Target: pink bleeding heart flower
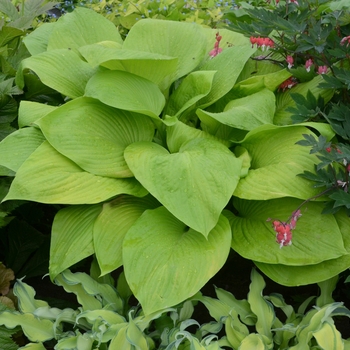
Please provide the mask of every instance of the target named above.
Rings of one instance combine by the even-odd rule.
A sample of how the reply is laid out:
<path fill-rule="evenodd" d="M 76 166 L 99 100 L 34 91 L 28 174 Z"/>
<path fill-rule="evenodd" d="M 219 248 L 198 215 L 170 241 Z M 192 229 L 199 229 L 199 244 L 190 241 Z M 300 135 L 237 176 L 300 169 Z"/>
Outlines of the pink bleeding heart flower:
<path fill-rule="evenodd" d="M 305 68 L 307 72 L 310 72 L 311 67 L 313 64 L 313 63 L 312 59 L 308 59 L 305 63 Z"/>
<path fill-rule="evenodd" d="M 290 69 L 292 68 L 294 64 L 294 60 L 292 56 L 288 55 L 286 58 L 286 62 L 288 63 L 288 68 Z"/>

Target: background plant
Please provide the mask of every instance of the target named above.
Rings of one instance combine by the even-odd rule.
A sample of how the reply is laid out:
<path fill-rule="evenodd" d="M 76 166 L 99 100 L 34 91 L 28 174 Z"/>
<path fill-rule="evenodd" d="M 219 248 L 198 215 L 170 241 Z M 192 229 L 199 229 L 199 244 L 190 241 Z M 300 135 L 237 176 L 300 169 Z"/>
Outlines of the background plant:
<path fill-rule="evenodd" d="M 225 1 L 221 0 L 215 1 L 210 0 L 188 1 L 160 0 L 128 1 L 111 0 L 103 1 L 88 0 L 83 2 L 82 1 L 62 1 L 57 7 L 66 12 L 71 12 L 76 6 L 81 6 L 93 9 L 94 11 L 103 15 L 114 23 L 118 27 L 121 34 L 125 35 L 136 22 L 145 18 L 162 19 L 178 21 L 194 22 L 203 25 L 216 28 L 225 26 L 226 22 L 223 18 L 225 11 L 234 8 L 235 2 L 231 1 Z"/>
<path fill-rule="evenodd" d="M 285 86 L 286 92 L 280 96 L 281 99 L 290 98 L 294 99 L 296 105 L 287 109 L 291 113 L 289 119 L 280 119 L 278 123 L 314 121 L 328 122 L 338 136 L 332 140 L 327 140 L 323 137 L 316 138 L 308 136 L 298 144 L 312 147 L 311 152 L 316 153 L 321 161 L 317 166 L 316 173 L 307 172 L 303 175 L 316 183 L 315 187 L 324 188 L 329 200 L 324 212 L 334 212 L 343 207 L 349 209 L 350 204 L 348 194 L 348 178 L 349 146 L 348 142 L 349 88 L 348 80 L 349 70 L 349 47 L 350 21 L 348 4 L 342 1 L 302 1 L 285 2 L 262 2 L 254 3 L 255 7 L 249 6 L 243 2 L 238 2 L 240 9 L 226 14 L 232 22 L 231 27 L 253 38 L 262 37 L 270 37 L 275 44 L 267 53 L 254 58 L 258 60 L 270 60 L 276 64 L 287 67 L 293 77 L 294 81 L 289 78 Z M 307 94 L 300 94 L 298 88 L 309 81 L 317 81 L 317 91 L 309 90 Z M 325 96 L 325 91 L 335 91 L 332 95 Z"/>

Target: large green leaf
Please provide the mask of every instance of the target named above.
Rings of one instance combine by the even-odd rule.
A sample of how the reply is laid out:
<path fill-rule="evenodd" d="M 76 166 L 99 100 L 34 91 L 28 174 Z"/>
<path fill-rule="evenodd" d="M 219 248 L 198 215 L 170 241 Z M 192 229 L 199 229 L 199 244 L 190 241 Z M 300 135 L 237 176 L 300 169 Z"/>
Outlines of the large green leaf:
<path fill-rule="evenodd" d="M 86 62 L 81 59 L 78 54 L 68 49 L 58 49 L 60 50 L 47 51 L 23 60 L 16 75 L 16 84 L 21 88 L 23 88 L 25 84 L 24 77 L 24 70 L 28 69 L 36 73 L 42 82 L 49 87 L 71 98 L 75 98 L 83 95 L 85 90 L 86 83 L 91 77 L 95 73 L 95 69 L 93 68 Z"/>
<path fill-rule="evenodd" d="M 30 54 L 33 56 L 43 52 L 47 51 L 47 47 L 49 38 L 57 22 L 54 22 L 50 23 L 44 23 L 39 26 L 33 31 L 29 34 L 23 38 L 23 41 Z"/>
<path fill-rule="evenodd" d="M 96 73 L 88 82 L 85 91 L 85 96 L 92 97 L 97 99 L 109 106 L 138 113 L 144 114 L 157 119 L 161 113 L 165 104 L 165 98 L 156 84 L 146 79 L 128 72 L 116 70 L 117 71 L 104 71 Z"/>
<path fill-rule="evenodd" d="M 231 151 L 219 142 L 205 138 L 197 138 L 183 144 L 177 153 L 170 154 L 166 149 L 157 144 L 149 142 L 138 142 L 127 147 L 125 151 L 125 158 L 128 165 L 135 176 L 148 191 L 156 198 L 175 216 L 193 229 L 207 236 L 217 222 L 221 212 L 228 202 L 238 182 L 242 162 L 236 158 Z"/>
<path fill-rule="evenodd" d="M 176 57 L 171 57 L 155 53 L 139 51 L 135 50 L 119 49 L 107 46 L 102 41 L 102 43 L 85 46 L 80 48 L 79 51 L 88 62 L 93 66 L 101 65 L 111 70 L 117 70 L 126 71 L 147 79 L 155 83 L 162 89 L 168 88 L 169 81 L 168 83 L 169 77 L 173 75 L 176 69 L 178 60 Z"/>
<path fill-rule="evenodd" d="M 246 44 L 228 47 L 215 57 L 206 61 L 204 65 L 200 67 L 200 71 L 217 71 L 214 78 L 211 91 L 197 103 L 198 107 L 203 108 L 214 103 L 230 91 L 235 84 L 240 73 L 248 60 L 255 50 L 251 48 L 248 40 Z M 215 32 L 213 29 L 213 37 L 215 36 Z M 225 40 L 224 36 L 222 40 Z"/>
<path fill-rule="evenodd" d="M 72 160 L 84 170 L 96 175 L 111 177 L 131 177 L 132 175 L 123 157 L 124 150 L 129 144 L 139 141 L 151 141 L 154 133 L 154 126 L 150 119 L 146 116 L 112 108 L 95 99 L 83 97 L 69 102 L 56 109 L 36 122 L 40 127 L 43 133 L 52 146 L 62 154 Z"/>
<path fill-rule="evenodd" d="M 231 239 L 231 231 L 227 219 L 221 215 L 217 224 L 206 238 L 200 233 L 190 229 L 167 211 L 163 206 L 157 209 L 145 211 L 142 215 L 130 229 L 125 237 L 123 245 L 123 256 L 126 278 L 131 289 L 143 307 L 143 311 L 147 314 L 175 305 L 192 296 L 222 267 L 228 256 Z"/>
<path fill-rule="evenodd" d="M 121 44 L 123 42 L 116 26 L 104 17 L 89 9 L 78 7 L 72 12 L 61 17 L 56 23 L 49 39 L 47 50 L 64 49 L 73 49 L 73 50 L 85 45 L 97 43 L 103 41 L 114 41 Z"/>
<path fill-rule="evenodd" d="M 310 130 L 302 126 L 279 127 L 270 125 L 264 125 L 255 129 L 248 134 L 241 145 L 248 151 L 251 158 L 251 167 L 247 176 L 240 181 L 234 193 L 234 195 L 240 198 L 256 200 L 262 200 L 285 197 L 294 197 L 302 199 L 306 199 L 316 195 L 319 191 L 313 187 L 311 182 L 296 175 L 306 171 L 314 172 L 314 164 L 319 162 L 315 155 L 309 153 L 311 149 L 296 144 L 296 142 L 303 139 L 303 134 L 312 134 Z"/>
<path fill-rule="evenodd" d="M 275 110 L 275 97 L 274 93 L 267 89 L 262 89 L 262 90 L 251 95 L 230 101 L 226 106 L 223 112 L 215 113 L 208 112 L 200 109 L 196 111 L 197 114 L 201 120 L 203 119 L 202 115 L 205 114 L 209 117 L 213 118 L 221 123 L 238 129 L 251 130 L 263 124 L 273 124 L 273 118 Z"/>
<path fill-rule="evenodd" d="M 234 205 L 239 217 L 227 212 L 232 228 L 233 235 L 232 242 L 232 248 L 244 257 L 255 261 L 272 264 L 280 264 L 298 266 L 317 264 L 323 261 L 337 258 L 347 254 L 340 229 L 333 215 L 322 215 L 323 203 L 313 202 L 308 203 L 306 208 L 302 210 L 302 215 L 293 231 L 292 245 L 280 248 L 280 245 L 276 241 L 276 233 L 272 226 L 272 221 L 275 220 L 287 221 L 302 202 L 302 201 L 292 198 L 282 198 L 265 201 L 258 201 L 234 200 Z"/>
<path fill-rule="evenodd" d="M 178 116 L 182 113 L 187 110 L 192 110 L 196 103 L 210 92 L 216 71 L 196 71 L 191 73 L 183 79 L 180 85 L 170 97 L 167 106 L 166 113 L 171 116 Z"/>
<path fill-rule="evenodd" d="M 40 146 L 45 139 L 41 131 L 36 128 L 32 127 L 27 127 L 29 128 L 20 129 L 8 135 L 5 139 L 0 142 L 0 164 L 16 172 L 22 164 L 37 147 Z"/>
<path fill-rule="evenodd" d="M 122 251 L 122 246 L 125 235 L 129 229 L 141 215 L 145 210 L 156 208 L 159 204 L 155 199 L 150 196 L 142 198 L 137 198 L 132 196 L 122 195 L 112 201 L 104 204 L 101 212 L 95 222 L 93 232 L 93 237 L 95 253 L 101 271 L 101 275 L 104 275 L 118 268 L 123 264 Z"/>
<path fill-rule="evenodd" d="M 50 267 L 49 265 L 50 276 L 52 280 L 61 272 L 94 253 L 93 238 L 93 229 L 94 223 L 102 208 L 102 204 L 98 204 L 94 205 L 84 205 L 70 206 L 59 211 L 55 216 L 52 227 L 50 254 Z"/>
<path fill-rule="evenodd" d="M 56 106 L 53 106 L 42 103 L 22 100 L 19 107 L 18 114 L 18 123 L 21 128 L 25 126 L 31 126 L 34 122 L 43 117 L 57 108 Z"/>
<path fill-rule="evenodd" d="M 177 121 L 174 125 L 168 126 L 166 129 L 166 141 L 168 148 L 171 153 L 179 152 L 182 145 L 190 140 L 197 138 L 208 138 L 222 143 L 228 147 L 232 144 L 229 141 L 216 138 L 216 137 L 206 132 L 183 123 L 181 121 Z"/>
<path fill-rule="evenodd" d="M 205 56 L 207 40 L 203 28 L 199 25 L 190 23 L 170 21 L 163 21 L 152 19 L 137 22 L 131 29 L 123 44 L 123 49 L 135 50 L 159 54 L 178 58 L 176 71 L 169 76 L 162 89 L 169 87 L 172 82 L 194 70 L 199 64 Z"/>
<path fill-rule="evenodd" d="M 289 78 L 292 74 L 286 69 L 282 69 L 277 71 L 267 72 L 264 74 L 257 74 L 246 79 L 242 81 L 235 85 L 231 92 L 233 94 L 241 97 L 253 94 L 265 88 L 269 89 L 271 91 L 275 91 L 280 85 L 282 83 Z M 273 67 L 274 65 L 269 64 L 267 67 Z"/>
<path fill-rule="evenodd" d="M 299 266 L 291 266 L 279 264 L 271 264 L 256 262 L 255 263 L 261 271 L 273 280 L 281 284 L 288 286 L 305 285 L 315 283 L 326 280 L 337 275 L 350 267 L 350 254 L 346 254 L 336 259 L 328 260 L 322 262 L 318 264 Z M 334 215 L 342 235 L 345 247 L 349 253 L 350 250 L 350 219 L 344 210 Z M 317 242 L 314 246 L 318 247 Z M 327 233 L 332 236 L 331 232 Z M 322 218 L 324 214 L 319 217 Z"/>
<path fill-rule="evenodd" d="M 48 142 L 44 141 L 27 159 L 19 169 L 7 195 L 4 200 L 18 199 L 35 201 L 45 203 L 80 204 L 90 204 L 102 202 L 119 194 L 124 193 L 139 196 L 144 196 L 147 192 L 134 178 L 126 179 L 117 179 L 93 175 L 84 171 L 69 159 L 57 152 Z"/>

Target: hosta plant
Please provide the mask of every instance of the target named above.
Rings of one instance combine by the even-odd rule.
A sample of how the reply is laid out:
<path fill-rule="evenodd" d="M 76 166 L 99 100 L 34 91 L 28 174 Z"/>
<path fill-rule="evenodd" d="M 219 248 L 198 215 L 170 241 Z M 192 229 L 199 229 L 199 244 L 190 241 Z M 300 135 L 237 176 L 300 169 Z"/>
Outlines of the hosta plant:
<path fill-rule="evenodd" d="M 23 89 L 33 76 L 65 98 L 61 106 L 22 100 L 19 112 L 19 129 L 0 143 L 0 164 L 16 173 L 5 200 L 23 200 L 62 205 L 53 222 L 50 255 L 50 276 L 52 280 L 69 267 L 89 256 L 95 255 L 103 276 L 123 265 L 127 283 L 147 315 L 179 303 L 196 294 L 223 266 L 231 248 L 247 259 L 251 259 L 269 276 L 282 284 L 291 285 L 307 284 L 327 279 L 350 267 L 348 232 L 349 219 L 344 212 L 322 216 L 322 203 L 311 201 L 300 211 L 296 211 L 303 202 L 319 193 L 309 180 L 296 176 L 304 171 L 312 172 L 319 159 L 307 148 L 295 144 L 306 135 L 322 134 L 329 141 L 335 135 L 328 124 L 311 122 L 292 125 L 283 122 L 292 114 L 285 109 L 296 105 L 292 99 L 279 99 L 279 85 L 292 75 L 283 67 L 250 59 L 260 54 L 247 38 L 233 31 L 208 29 L 195 24 L 147 19 L 135 23 L 123 42 L 117 29 L 110 21 L 90 10 L 80 8 L 52 23 L 44 24 L 25 38 L 24 42 L 32 56 L 22 61 L 15 83 Z M 333 95 L 333 89 L 320 89 L 318 76 L 298 88 L 299 93 L 306 95 L 309 90 L 328 99 Z M 285 222 L 292 226 L 293 235 L 288 231 Z"/>

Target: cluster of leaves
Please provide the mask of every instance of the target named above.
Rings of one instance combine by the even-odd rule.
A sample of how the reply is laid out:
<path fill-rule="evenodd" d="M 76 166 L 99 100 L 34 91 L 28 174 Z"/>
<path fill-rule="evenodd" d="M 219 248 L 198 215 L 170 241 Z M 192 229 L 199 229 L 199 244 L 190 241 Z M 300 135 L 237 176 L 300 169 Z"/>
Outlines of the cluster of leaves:
<path fill-rule="evenodd" d="M 225 12 L 234 8 L 235 2 L 231 0 L 230 1 L 216 0 L 183 0 L 179 1 L 171 0 L 141 0 L 137 1 L 119 0 L 86 0 L 82 1 L 72 0 L 66 0 L 60 4 L 61 10 L 69 12 L 77 6 L 83 6 L 91 9 L 103 15 L 115 24 L 124 36 L 136 22 L 144 18 L 163 19 L 178 21 L 193 22 L 214 28 L 223 27 L 227 22 L 222 18 Z"/>
<path fill-rule="evenodd" d="M 48 11 L 58 3 L 41 0 L 32 0 L 30 1 L 1 1 L 0 6 L 0 117 L 0 141 L 18 129 L 18 106 L 21 99 L 36 101 L 40 100 L 53 105 L 61 104 L 63 100 L 60 94 L 42 84 L 38 78 L 33 75 L 27 80 L 25 89 L 19 88 L 15 81 L 15 76 L 22 60 L 31 56 L 22 40 L 24 36 L 32 31 L 43 21 Z M 19 277 L 24 275 L 31 276 L 38 274 L 42 275 L 47 272 L 48 260 L 49 236 L 51 221 L 49 226 L 43 230 L 46 234 L 41 233 L 43 226 L 43 208 L 38 207 L 34 210 L 28 205 L 20 207 L 25 201 L 14 201 L 13 203 L 0 203 L 0 242 L 1 246 L 0 259 L 10 265 Z M 0 187 L 0 200 L 4 198 L 10 186 L 14 173 L 9 169 L 1 167 Z M 45 213 L 49 218 L 48 211 L 46 207 Z"/>
<path fill-rule="evenodd" d="M 293 79 L 301 85 L 315 78 L 316 74 L 323 73 L 318 85 L 319 89 L 334 90 L 333 96 L 326 96 L 321 92 L 316 95 L 310 91 L 305 94 L 300 94 L 296 86 L 288 91 L 296 104 L 288 109 L 292 114 L 291 118 L 292 122 L 297 123 L 308 121 L 327 121 L 338 136 L 331 143 L 322 136 L 316 141 L 312 136 L 308 136 L 298 144 L 312 147 L 311 152 L 316 153 L 322 162 L 316 166 L 316 174 L 307 172 L 303 175 L 316 183 L 314 187 L 325 187 L 324 195 L 328 192 L 328 199 L 333 200 L 327 204 L 325 212 L 334 212 L 342 207 L 350 209 L 350 197 L 348 193 L 348 182 L 349 172 L 346 166 L 350 160 L 349 129 L 350 101 L 349 99 L 350 77 L 349 63 L 350 53 L 349 41 L 350 37 L 350 8 L 347 1 L 309 0 L 299 1 L 264 1 L 252 2 L 252 6 L 238 0 L 239 10 L 230 12 L 226 15 L 232 22 L 232 28 L 252 37 L 260 36 L 269 37 L 274 41 L 274 47 L 267 53 L 255 59 L 270 60 L 276 64 L 288 67 Z"/>
<path fill-rule="evenodd" d="M 30 342 L 20 349 L 43 350 L 50 346 L 58 350 L 77 349 L 126 350 L 136 348 L 143 350 L 163 349 L 168 350 L 207 350 L 234 349 L 248 350 L 255 349 L 289 349 L 320 348 L 329 350 L 334 349 L 348 349 L 350 344 L 349 340 L 345 340 L 334 324 L 334 317 L 344 316 L 350 318 L 350 311 L 341 303 L 333 301 L 332 294 L 338 277 L 319 283 L 321 294 L 318 298 L 311 296 L 301 304 L 297 310 L 286 303 L 282 295 L 274 293 L 267 296 L 262 295 L 265 285 L 263 277 L 253 268 L 251 275 L 251 282 L 247 299 L 238 300 L 229 292 L 216 287 L 217 298 L 208 297 L 198 293 L 189 300 L 176 306 L 146 315 L 139 306 L 131 306 L 129 302 L 131 294 L 123 274 L 119 278 L 115 289 L 113 280 L 99 282 L 85 273 L 73 273 L 67 270 L 57 276 L 54 282 L 70 293 L 75 293 L 79 305 L 78 309 L 51 307 L 46 301 L 35 299 L 35 290 L 21 280 L 16 281 L 13 292 L 18 299 L 18 310 L 2 307 L 0 323 L 10 329 L 16 330 L 20 327 Z M 208 323 L 200 324 L 192 318 L 194 307 L 199 302 L 203 303 L 213 319 Z M 0 345 L 9 349 L 19 349 L 10 337 L 13 330 L 0 338 Z M 310 309 L 310 303 L 316 299 L 314 307 Z"/>
<path fill-rule="evenodd" d="M 21 101 L 19 112 L 19 128 L 0 143 L 0 165 L 16 174 L 4 200 L 25 200 L 42 203 L 66 205 L 56 215 L 53 222 L 50 257 L 50 275 L 53 280 L 64 270 L 91 255 L 95 254 L 103 276 L 123 265 L 129 286 L 147 315 L 172 306 L 194 295 L 224 264 L 231 248 L 244 257 L 253 260 L 261 270 L 280 283 L 288 285 L 306 284 L 327 279 L 350 266 L 347 239 L 349 218 L 342 211 L 329 216 L 321 216 L 322 203 L 311 203 L 293 231 L 296 238 L 291 246 L 281 249 L 275 241 L 275 234 L 267 218 L 288 217 L 303 201 L 317 194 L 308 180 L 295 176 L 305 170 L 312 171 L 318 159 L 306 148 L 295 144 L 305 134 L 315 135 L 310 126 L 329 140 L 335 135 L 327 123 L 312 123 L 278 126 L 292 116 L 285 108 L 295 106 L 295 101 L 277 90 L 279 85 L 292 75 L 287 70 L 267 62 L 249 60 L 257 51 L 243 35 L 222 29 L 217 36 L 217 31 L 194 24 L 149 19 L 135 23 L 124 41 L 114 24 L 91 10 L 80 8 L 54 22 L 43 24 L 23 40 L 32 56 L 22 61 L 16 76 L 17 85 L 24 89 L 34 78 L 66 98 L 60 106 L 27 100 Z M 319 76 L 297 89 L 306 95 L 308 90 L 332 96 L 332 90 L 318 89 Z"/>

